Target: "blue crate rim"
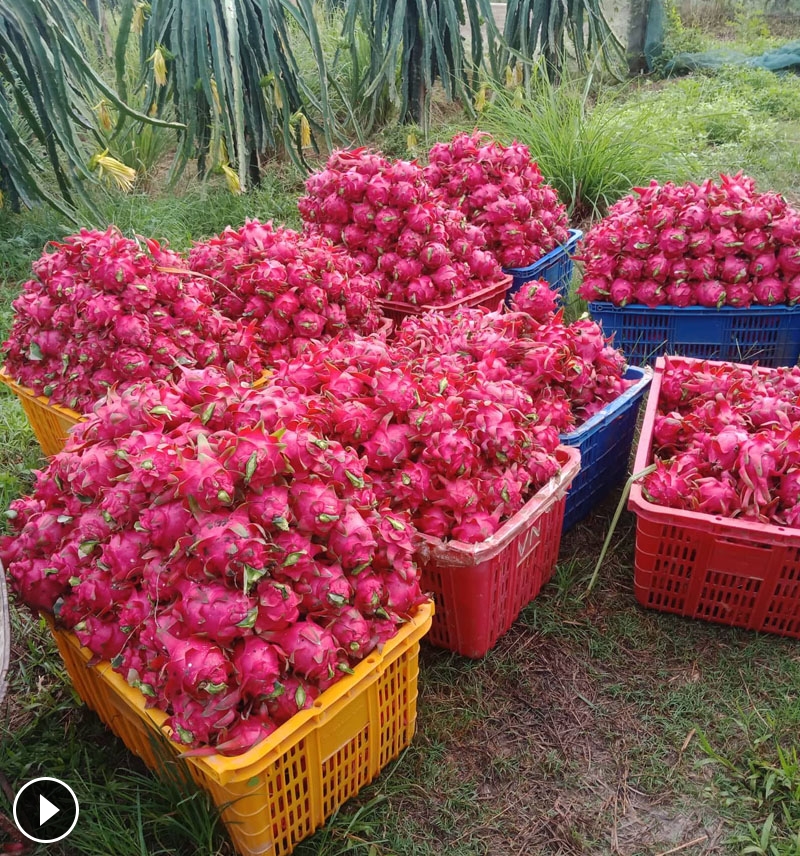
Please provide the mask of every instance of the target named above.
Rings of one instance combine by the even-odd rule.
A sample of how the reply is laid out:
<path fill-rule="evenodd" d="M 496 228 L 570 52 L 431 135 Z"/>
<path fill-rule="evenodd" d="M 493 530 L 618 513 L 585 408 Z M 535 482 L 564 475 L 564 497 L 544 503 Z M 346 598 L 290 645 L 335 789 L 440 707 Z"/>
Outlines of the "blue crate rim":
<path fill-rule="evenodd" d="M 575 445 L 581 442 L 587 437 L 603 427 L 625 409 L 643 396 L 654 376 L 654 371 L 650 366 L 642 367 L 630 366 L 622 377 L 626 379 L 637 379 L 636 383 L 631 386 L 620 395 L 591 417 L 574 431 L 560 435 L 560 441 L 567 445 Z"/>
<path fill-rule="evenodd" d="M 523 276 L 532 273 L 545 266 L 552 261 L 564 255 L 569 255 L 574 249 L 577 243 L 583 236 L 583 231 L 576 229 L 569 229 L 569 237 L 565 243 L 558 246 L 540 258 L 539 260 L 528 266 L 520 268 L 502 268 L 503 273 L 515 276 Z"/>
<path fill-rule="evenodd" d="M 727 315 L 744 315 L 752 312 L 765 314 L 769 313 L 786 314 L 800 313 L 800 303 L 791 306 L 784 304 L 775 304 L 770 306 L 760 305 L 752 305 L 746 308 L 729 306 L 718 307 L 720 308 L 699 306 L 678 307 L 665 305 L 656 307 L 649 307 L 640 303 L 629 304 L 624 307 L 617 306 L 610 302 L 594 301 L 588 303 L 588 310 L 590 314 L 596 312 L 663 315 L 697 313 L 703 313 Z"/>

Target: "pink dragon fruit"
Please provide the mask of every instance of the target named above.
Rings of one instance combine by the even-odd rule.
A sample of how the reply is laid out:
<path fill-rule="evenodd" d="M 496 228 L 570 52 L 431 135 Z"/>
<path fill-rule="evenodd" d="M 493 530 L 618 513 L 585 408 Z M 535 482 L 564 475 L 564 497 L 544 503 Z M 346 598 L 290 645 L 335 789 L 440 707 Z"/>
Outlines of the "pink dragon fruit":
<path fill-rule="evenodd" d="M 355 607 L 347 607 L 333 619 L 326 629 L 331 633 L 340 647 L 347 653 L 349 657 L 361 659 L 372 651 L 377 646 L 377 636 L 373 633 L 371 625 Z"/>
<path fill-rule="evenodd" d="M 158 633 L 158 641 L 168 655 L 164 670 L 166 681 L 164 688 L 168 698 L 177 698 L 185 693 L 195 698 L 202 698 L 206 695 L 214 695 L 225 692 L 232 682 L 234 673 L 233 665 L 221 648 L 209 641 L 197 638 L 180 639 L 161 629 Z"/>
<path fill-rule="evenodd" d="M 178 584 L 177 588 L 181 596 L 174 608 L 175 613 L 185 625 L 189 633 L 198 636 L 205 636 L 221 645 L 228 645 L 236 639 L 245 635 L 247 631 L 253 628 L 258 615 L 258 608 L 253 598 L 220 583 L 208 582 L 201 586 L 195 585 L 190 579 Z"/>
<path fill-rule="evenodd" d="M 346 658 L 332 633 L 310 620 L 301 620 L 284 630 L 270 632 L 267 637 L 285 652 L 288 663 L 296 674 L 324 689 L 331 685 L 346 667 Z"/>
<path fill-rule="evenodd" d="M 254 700 L 269 698 L 277 692 L 279 679 L 282 673 L 282 658 L 280 649 L 257 636 L 250 636 L 237 642 L 233 649 L 231 660 L 237 675 L 239 688 L 243 697 Z"/>
<path fill-rule="evenodd" d="M 281 724 L 285 722 L 300 711 L 312 707 L 315 700 L 321 692 L 316 685 L 294 674 L 282 682 L 283 691 L 266 701 L 266 705 L 269 715 L 274 722 Z"/>

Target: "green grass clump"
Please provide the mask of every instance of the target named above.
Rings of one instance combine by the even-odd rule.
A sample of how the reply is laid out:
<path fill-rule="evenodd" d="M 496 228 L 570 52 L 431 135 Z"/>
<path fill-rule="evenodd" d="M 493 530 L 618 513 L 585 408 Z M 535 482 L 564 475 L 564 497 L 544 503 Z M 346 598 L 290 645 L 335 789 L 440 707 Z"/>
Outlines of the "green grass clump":
<path fill-rule="evenodd" d="M 641 103 L 634 108 L 620 93 L 608 89 L 594 94 L 586 81 L 569 80 L 556 87 L 541 77 L 535 79 L 528 94 L 498 90 L 481 120 L 481 126 L 506 143 L 515 139 L 527 145 L 547 181 L 555 187 L 574 221 L 603 216 L 611 204 L 629 192 L 632 187 L 648 182 L 651 178 L 679 180 L 687 175 L 687 167 L 673 126 L 661 112 Z"/>

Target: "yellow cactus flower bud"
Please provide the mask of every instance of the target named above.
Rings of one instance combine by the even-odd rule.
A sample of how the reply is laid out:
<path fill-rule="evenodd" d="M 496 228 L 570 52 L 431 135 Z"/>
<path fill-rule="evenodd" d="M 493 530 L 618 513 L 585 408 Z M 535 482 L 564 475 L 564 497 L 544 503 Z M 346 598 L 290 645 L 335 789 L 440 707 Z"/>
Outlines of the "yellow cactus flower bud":
<path fill-rule="evenodd" d="M 416 150 L 418 143 L 418 139 L 415 133 L 413 131 L 408 133 L 406 141 L 406 145 L 408 150 L 412 153 Z"/>
<path fill-rule="evenodd" d="M 521 109 L 523 104 L 523 91 L 521 87 L 517 87 L 514 92 L 512 100 L 512 106 L 516 109 Z"/>
<path fill-rule="evenodd" d="M 242 190 L 238 175 L 229 165 L 225 164 L 221 166 L 221 168 L 226 180 L 229 189 L 232 194 L 237 195 L 242 193 Z"/>
<path fill-rule="evenodd" d="M 300 135 L 301 147 L 304 148 L 311 146 L 311 132 L 310 125 L 306 116 L 301 113 L 299 117 L 300 129 Z"/>
<path fill-rule="evenodd" d="M 509 64 L 505 69 L 505 86 L 508 90 L 512 88 L 514 79 L 513 72 Z"/>
<path fill-rule="evenodd" d="M 98 115 L 99 122 L 102 128 L 107 131 L 112 130 L 113 124 L 110 113 L 108 109 L 108 103 L 104 98 L 97 104 L 93 108 Z"/>
<path fill-rule="evenodd" d="M 166 85 L 167 79 L 167 75 L 166 58 L 162 47 L 158 45 L 148 60 L 153 63 L 154 78 L 156 86 L 160 87 Z"/>
<path fill-rule="evenodd" d="M 479 89 L 475 97 L 475 107 L 478 112 L 481 112 L 485 109 L 487 100 L 486 98 L 487 88 L 484 83 Z"/>
<path fill-rule="evenodd" d="M 142 34 L 144 27 L 145 21 L 151 10 L 150 4 L 145 2 L 140 2 L 136 4 L 131 24 L 131 31 L 140 36 Z"/>
<path fill-rule="evenodd" d="M 137 173 L 135 169 L 124 164 L 108 154 L 108 148 L 102 152 L 93 156 L 89 162 L 89 170 L 97 170 L 100 177 L 105 180 L 114 182 L 120 190 L 127 191 L 132 189 Z"/>

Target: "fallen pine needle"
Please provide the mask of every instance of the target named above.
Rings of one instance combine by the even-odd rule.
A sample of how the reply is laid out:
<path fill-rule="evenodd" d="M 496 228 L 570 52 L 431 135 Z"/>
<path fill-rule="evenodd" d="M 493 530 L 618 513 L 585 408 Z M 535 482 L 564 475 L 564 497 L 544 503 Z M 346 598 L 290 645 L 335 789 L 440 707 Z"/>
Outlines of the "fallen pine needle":
<path fill-rule="evenodd" d="M 708 839 L 708 835 L 703 835 L 693 840 L 657 854 L 655 856 L 668 856 L 671 854 L 676 853 L 693 845 L 701 843 Z"/>

